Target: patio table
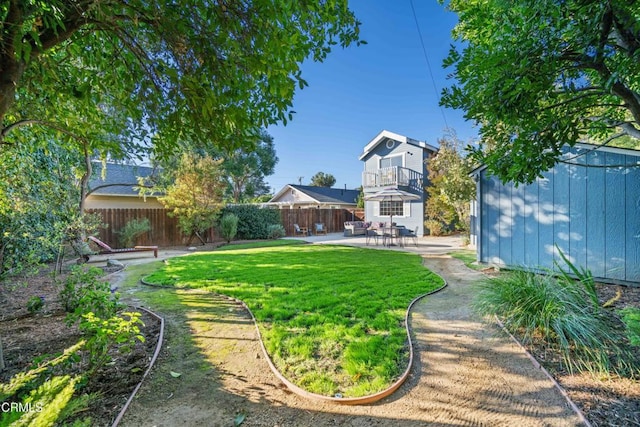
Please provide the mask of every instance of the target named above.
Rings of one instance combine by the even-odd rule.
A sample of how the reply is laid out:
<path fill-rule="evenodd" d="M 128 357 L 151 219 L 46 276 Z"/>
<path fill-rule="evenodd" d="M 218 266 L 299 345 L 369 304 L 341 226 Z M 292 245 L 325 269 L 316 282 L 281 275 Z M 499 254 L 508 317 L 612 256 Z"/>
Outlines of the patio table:
<path fill-rule="evenodd" d="M 383 227 L 383 240 L 387 242 L 386 246 L 397 246 L 393 242 L 394 237 L 398 243 L 398 246 L 403 247 L 403 243 L 402 235 L 401 231 L 406 228 L 403 226 L 393 226 L 389 227 Z"/>

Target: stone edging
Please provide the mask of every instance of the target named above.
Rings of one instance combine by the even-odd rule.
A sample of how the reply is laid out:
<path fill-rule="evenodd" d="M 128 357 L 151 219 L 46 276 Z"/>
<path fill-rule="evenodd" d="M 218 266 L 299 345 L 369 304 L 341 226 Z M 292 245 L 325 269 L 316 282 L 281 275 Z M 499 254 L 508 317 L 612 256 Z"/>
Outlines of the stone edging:
<path fill-rule="evenodd" d="M 530 360 L 535 367 L 543 372 L 552 382 L 556 388 L 566 400 L 568 404 L 577 415 L 581 422 L 587 427 L 592 427 L 592 424 L 588 421 L 583 413 L 577 405 L 572 400 L 568 394 L 560 384 L 556 380 L 536 359 L 514 335 L 510 333 L 499 318 L 495 315 L 495 320 L 499 327 L 518 345 Z"/>
<path fill-rule="evenodd" d="M 226 295 L 218 294 L 243 306 L 250 315 L 254 324 L 258 337 L 259 342 L 268 365 L 275 376 L 294 393 L 307 399 L 329 403 L 344 405 L 358 405 L 374 403 L 394 393 L 405 381 L 409 374 L 413 364 L 414 354 L 409 323 L 409 317 L 412 307 L 420 300 L 425 297 L 441 291 L 447 286 L 447 282 L 442 276 L 437 275 L 443 279 L 444 283 L 441 287 L 437 289 L 414 298 L 409 304 L 405 314 L 405 326 L 409 347 L 409 358 L 408 365 L 406 369 L 399 379 L 388 388 L 377 393 L 371 395 L 352 398 L 340 398 L 321 395 L 309 392 L 297 386 L 284 377 L 278 370 L 270 357 L 264 344 L 262 338 L 255 316 L 249 308 L 243 301 Z M 158 285 L 146 282 L 143 277 L 140 281 L 143 285 L 161 287 Z M 115 423 L 112 427 L 116 427 Z"/>
<path fill-rule="evenodd" d="M 112 427 L 117 427 L 119 423 L 122 419 L 145 378 L 147 377 L 154 365 L 156 360 L 158 357 L 162 346 L 164 334 L 164 318 L 149 310 L 143 307 L 136 307 L 134 308 L 142 310 L 161 321 L 160 322 L 160 331 L 155 351 L 151 359 L 148 367 L 137 385 L 113 422 Z"/>

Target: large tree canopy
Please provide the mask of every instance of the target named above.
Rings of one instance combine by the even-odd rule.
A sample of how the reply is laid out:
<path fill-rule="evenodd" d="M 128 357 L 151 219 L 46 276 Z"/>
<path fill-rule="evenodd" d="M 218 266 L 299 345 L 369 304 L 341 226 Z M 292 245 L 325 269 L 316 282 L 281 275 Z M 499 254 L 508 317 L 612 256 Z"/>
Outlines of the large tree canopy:
<path fill-rule="evenodd" d="M 273 174 L 278 161 L 272 137 L 263 129 L 258 140 L 246 148 L 238 148 L 220 156 L 224 159 L 222 166 L 225 173 L 225 179 L 228 184 L 227 193 L 234 203 L 245 202 L 262 195 L 269 194 L 270 188 L 265 181 L 266 177 Z"/>
<path fill-rule="evenodd" d="M 454 67 L 453 75 L 459 83 L 443 92 L 442 105 L 464 109 L 467 118 L 479 124 L 482 143 L 474 154 L 504 181 L 530 182 L 554 164 L 559 156 L 562 145 L 585 140 L 609 143 L 623 134 L 640 140 L 640 3 L 624 0 L 512 0 L 451 0 L 448 7 L 459 15 L 459 23 L 452 34 L 464 47 L 462 51 L 452 49 L 444 65 Z"/>
<path fill-rule="evenodd" d="M 0 144 L 29 144 L 15 130 L 26 125 L 55 130 L 60 138 L 64 136 L 92 144 L 87 148 L 118 154 L 146 149 L 152 135 L 156 156 L 172 152 L 178 142 L 186 140 L 215 141 L 232 147 L 248 133 L 273 123 L 290 119 L 294 91 L 307 85 L 300 72 L 301 62 L 309 57 L 322 61 L 334 45 L 347 46 L 359 42 L 359 24 L 344 0 L 317 0 L 282 2 L 274 0 L 235 1 L 228 0 L 8 0 L 0 3 Z"/>

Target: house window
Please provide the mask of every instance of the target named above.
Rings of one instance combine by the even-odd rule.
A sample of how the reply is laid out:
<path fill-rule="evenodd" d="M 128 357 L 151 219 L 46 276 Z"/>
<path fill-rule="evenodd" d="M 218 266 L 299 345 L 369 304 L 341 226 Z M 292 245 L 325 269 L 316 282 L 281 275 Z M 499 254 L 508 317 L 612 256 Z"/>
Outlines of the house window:
<path fill-rule="evenodd" d="M 395 155 L 397 156 L 392 156 L 380 159 L 380 168 L 385 168 L 399 166 L 397 167 L 402 167 L 403 165 L 403 159 L 402 155 Z"/>
<path fill-rule="evenodd" d="M 380 216 L 404 216 L 404 202 L 400 201 L 380 201 Z"/>

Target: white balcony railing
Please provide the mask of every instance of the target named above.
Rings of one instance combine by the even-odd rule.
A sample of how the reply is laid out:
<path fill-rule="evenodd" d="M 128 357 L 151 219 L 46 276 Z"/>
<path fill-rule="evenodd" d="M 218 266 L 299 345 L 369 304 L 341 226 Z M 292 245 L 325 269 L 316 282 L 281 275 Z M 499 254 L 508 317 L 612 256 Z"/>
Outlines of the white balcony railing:
<path fill-rule="evenodd" d="M 423 178 L 422 174 L 411 169 L 397 166 L 393 167 L 381 168 L 376 171 L 364 171 L 362 180 L 364 188 L 387 187 L 408 187 L 414 190 L 423 191 Z"/>

